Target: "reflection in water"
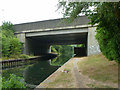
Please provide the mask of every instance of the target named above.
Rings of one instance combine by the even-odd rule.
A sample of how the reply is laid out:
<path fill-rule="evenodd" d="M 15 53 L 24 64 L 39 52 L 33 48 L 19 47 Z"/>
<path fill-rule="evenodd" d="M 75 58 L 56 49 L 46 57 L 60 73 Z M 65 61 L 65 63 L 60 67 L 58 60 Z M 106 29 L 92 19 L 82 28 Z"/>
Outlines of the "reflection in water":
<path fill-rule="evenodd" d="M 63 54 L 65 55 L 61 55 L 60 57 L 52 59 L 50 64 L 53 66 L 61 66 L 71 58 L 73 57 L 73 54 L 68 54 L 70 55 Z"/>
<path fill-rule="evenodd" d="M 32 65 L 32 64 L 28 65 L 25 65 L 12 68 L 7 68 L 2 70 L 2 76 L 6 78 L 7 79 L 10 75 L 11 74 L 15 74 L 16 76 L 23 77 L 23 73 L 27 66 L 28 67 Z"/>
<path fill-rule="evenodd" d="M 37 59 L 30 61 L 23 62 L 23 65 L 22 63 L 16 67 L 10 68 L 12 67 L 4 69 L 2 72 L 2 76 L 6 78 L 8 78 L 10 74 L 16 74 L 18 76 L 23 77 L 26 83 L 32 85 L 37 85 L 39 84 L 44 80 L 55 71 L 59 68 L 59 66 L 63 65 L 63 64 L 69 60 L 73 55 L 73 52 L 72 54 L 66 55 L 61 55 L 60 57 L 49 60 L 44 59 L 46 58 L 41 59 Z M 26 63 L 28 64 L 25 64 Z"/>
<path fill-rule="evenodd" d="M 49 63 L 49 61 L 38 61 L 38 62 L 31 66 L 26 69 L 24 73 L 24 78 L 26 82 L 26 83 L 33 84 L 37 85 L 41 83 L 39 82 L 41 82 L 45 79 L 56 70 L 59 68 L 56 66 L 51 66 Z"/>

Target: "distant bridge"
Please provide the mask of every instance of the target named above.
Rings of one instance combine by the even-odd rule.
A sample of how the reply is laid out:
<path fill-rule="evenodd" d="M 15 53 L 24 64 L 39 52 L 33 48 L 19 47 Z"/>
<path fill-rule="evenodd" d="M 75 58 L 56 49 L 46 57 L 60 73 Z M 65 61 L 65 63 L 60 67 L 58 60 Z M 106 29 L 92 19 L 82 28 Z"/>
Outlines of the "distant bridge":
<path fill-rule="evenodd" d="M 91 55 L 96 54 L 100 52 L 98 43 L 97 42 L 95 38 L 95 34 L 96 26 L 92 26 L 88 24 L 89 21 L 87 17 L 85 16 L 81 16 L 74 20 L 74 22 L 70 23 L 68 23 L 62 19 L 58 19 L 50 20 L 40 21 L 28 23 L 18 24 L 14 25 L 14 27 L 16 31 L 17 37 L 18 37 L 20 41 L 24 43 L 24 53 L 29 54 L 39 55 L 45 53 L 49 53 L 51 51 L 50 48 L 51 45 L 64 45 L 81 44 L 85 44 L 86 48 L 86 53 L 88 56 Z"/>

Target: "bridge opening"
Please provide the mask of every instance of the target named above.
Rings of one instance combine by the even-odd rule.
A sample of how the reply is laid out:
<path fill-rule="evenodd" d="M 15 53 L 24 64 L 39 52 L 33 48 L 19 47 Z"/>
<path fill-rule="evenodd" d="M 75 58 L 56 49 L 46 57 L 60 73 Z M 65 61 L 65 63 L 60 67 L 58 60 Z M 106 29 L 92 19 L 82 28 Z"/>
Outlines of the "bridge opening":
<path fill-rule="evenodd" d="M 73 56 L 74 54 L 74 47 L 71 45 L 51 45 L 51 53 L 55 53 L 59 55 L 64 55 L 62 54 Z"/>
<path fill-rule="evenodd" d="M 59 45 L 64 46 L 64 45 L 69 46 L 73 46 L 74 48 L 74 54 L 76 54 L 76 56 L 87 56 L 87 42 L 88 38 L 86 37 L 88 37 L 88 33 L 86 32 L 82 32 L 78 33 L 74 33 L 64 34 L 60 34 L 48 35 L 50 34 L 46 35 L 36 36 L 26 37 L 25 46 L 25 50 L 26 54 L 41 55 L 48 53 L 51 53 L 51 46 Z M 82 44 L 85 46 L 83 47 L 74 47 L 74 45 L 79 45 Z"/>
<path fill-rule="evenodd" d="M 85 44 L 78 44 L 76 45 L 51 45 L 51 53 L 61 55 L 61 54 L 65 54 L 66 56 L 66 54 L 71 56 L 75 55 L 73 56 L 78 57 L 87 56 L 87 52 L 86 49 L 87 51 Z"/>
<path fill-rule="evenodd" d="M 78 57 L 87 56 L 87 48 L 85 47 L 88 47 L 84 44 L 77 44 L 79 45 L 74 45 L 74 51 L 75 57 Z"/>

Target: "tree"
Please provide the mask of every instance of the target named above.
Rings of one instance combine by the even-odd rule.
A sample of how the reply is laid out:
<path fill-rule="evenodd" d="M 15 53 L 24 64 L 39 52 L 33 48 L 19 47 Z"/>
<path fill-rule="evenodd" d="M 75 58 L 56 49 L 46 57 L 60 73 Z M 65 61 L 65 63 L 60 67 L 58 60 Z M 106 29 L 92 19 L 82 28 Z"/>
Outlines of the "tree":
<path fill-rule="evenodd" d="M 14 34 L 15 29 L 14 31 L 13 27 L 13 24 L 9 22 L 4 22 L 2 26 L 1 26 L 2 40 L 2 56 L 5 57 L 15 57 L 15 55 L 19 55 L 21 52 L 22 44 L 23 43 L 19 42 L 18 37 L 17 39 L 15 35 Z"/>
<path fill-rule="evenodd" d="M 88 16 L 91 22 L 89 23 L 93 25 L 97 23 L 98 24 L 97 27 L 97 31 L 96 29 L 97 35 L 96 33 L 96 38 L 98 41 L 100 48 L 101 52 L 110 60 L 114 60 L 120 63 L 120 2 L 93 2 L 95 3 L 91 2 L 61 2 L 58 4 L 58 8 L 62 7 L 62 12 L 65 18 L 71 17 L 69 19 L 69 21 L 73 21 L 76 17 L 80 15 L 80 13 L 83 13 Z M 90 7 L 94 7 L 92 11 L 90 8 Z"/>
<path fill-rule="evenodd" d="M 107 3 L 102 3 L 102 5 L 98 6 L 97 10 L 97 14 L 95 14 L 89 18 L 91 18 L 91 23 L 93 24 L 98 23 L 97 30 L 96 29 L 97 34 L 96 35 L 96 39 L 97 39 L 100 46 L 100 49 L 105 56 L 110 60 L 114 60 L 120 63 L 120 16 L 119 18 L 120 14 L 120 2 L 116 2 L 114 3 L 111 2 Z"/>

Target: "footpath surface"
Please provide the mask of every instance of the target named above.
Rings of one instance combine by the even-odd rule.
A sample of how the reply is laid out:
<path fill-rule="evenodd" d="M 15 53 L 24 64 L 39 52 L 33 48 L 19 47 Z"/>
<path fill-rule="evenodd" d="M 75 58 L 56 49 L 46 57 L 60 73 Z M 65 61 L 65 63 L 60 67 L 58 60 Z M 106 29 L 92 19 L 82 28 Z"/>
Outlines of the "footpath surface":
<path fill-rule="evenodd" d="M 91 85 L 94 86 L 95 84 L 100 85 L 101 85 L 101 89 L 103 86 L 109 85 L 110 86 L 109 84 L 105 84 L 101 82 L 99 82 L 89 78 L 90 77 L 86 76 L 83 75 L 78 67 L 77 63 L 79 62 L 79 63 L 85 59 L 87 57 L 83 57 L 79 58 L 73 58 L 71 59 L 62 66 L 56 71 L 45 80 L 36 87 L 36 89 L 39 88 L 91 88 L 87 86 Z M 117 85 L 113 85 L 116 87 L 117 87 Z"/>

